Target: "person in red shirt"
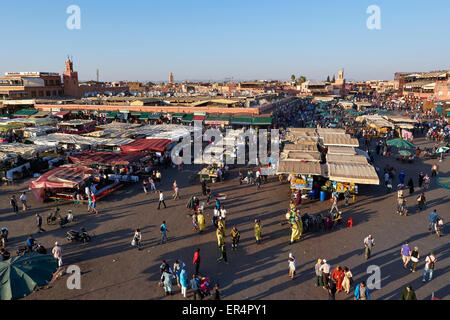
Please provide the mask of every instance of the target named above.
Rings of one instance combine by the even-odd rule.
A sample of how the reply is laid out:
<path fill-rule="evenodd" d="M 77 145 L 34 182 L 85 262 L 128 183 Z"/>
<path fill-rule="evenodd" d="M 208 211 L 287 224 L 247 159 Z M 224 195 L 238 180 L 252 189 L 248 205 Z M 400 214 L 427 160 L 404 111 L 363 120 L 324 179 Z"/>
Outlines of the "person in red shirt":
<path fill-rule="evenodd" d="M 94 193 L 92 193 L 91 196 L 91 207 L 93 211 L 94 214 L 97 214 L 98 212 L 96 208 L 96 197 Z"/>
<path fill-rule="evenodd" d="M 331 278 L 336 281 L 336 285 L 338 292 L 342 291 L 343 290 L 342 283 L 345 276 L 344 272 L 340 266 L 337 266 L 333 272 Z"/>
<path fill-rule="evenodd" d="M 195 267 L 195 274 L 198 275 L 200 264 L 200 249 L 198 248 L 194 254 L 193 261 L 193 263 Z"/>

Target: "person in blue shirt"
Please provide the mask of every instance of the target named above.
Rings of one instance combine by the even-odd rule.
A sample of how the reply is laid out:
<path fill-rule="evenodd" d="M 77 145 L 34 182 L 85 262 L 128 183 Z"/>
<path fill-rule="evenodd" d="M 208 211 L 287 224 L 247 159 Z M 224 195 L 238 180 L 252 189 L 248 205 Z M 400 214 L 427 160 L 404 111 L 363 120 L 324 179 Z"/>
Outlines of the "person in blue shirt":
<path fill-rule="evenodd" d="M 361 282 L 361 283 L 357 285 L 355 289 L 354 300 L 370 300 L 370 292 L 366 285 L 364 281 Z"/>
<path fill-rule="evenodd" d="M 401 184 L 404 184 L 405 182 L 405 173 L 402 171 L 400 172 L 398 177 Z"/>
<path fill-rule="evenodd" d="M 430 213 L 429 218 L 429 228 L 432 233 L 435 229 L 435 226 L 436 224 L 439 219 L 439 217 L 436 211 L 436 209 L 434 209 L 433 212 Z"/>
<path fill-rule="evenodd" d="M 30 235 L 26 241 L 28 251 L 32 251 L 33 247 L 35 244 L 35 239 Z"/>
<path fill-rule="evenodd" d="M 162 243 L 167 242 L 167 231 L 168 231 L 166 226 L 165 223 L 167 222 L 163 221 L 162 225 L 160 226 L 161 238 L 161 244 L 164 244 Z"/>
<path fill-rule="evenodd" d="M 219 199 L 216 199 L 216 201 L 215 205 L 218 211 L 219 209 L 220 211 L 221 204 Z"/>

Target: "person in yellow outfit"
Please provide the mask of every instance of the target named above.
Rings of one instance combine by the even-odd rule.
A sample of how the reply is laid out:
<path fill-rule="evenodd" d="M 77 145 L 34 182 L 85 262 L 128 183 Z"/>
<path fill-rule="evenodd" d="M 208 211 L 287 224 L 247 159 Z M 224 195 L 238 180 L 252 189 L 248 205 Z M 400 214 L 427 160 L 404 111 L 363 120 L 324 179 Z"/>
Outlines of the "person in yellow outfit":
<path fill-rule="evenodd" d="M 224 238 L 223 231 L 221 227 L 219 227 L 216 231 L 217 240 L 218 244 L 218 247 L 221 248 L 221 247 L 224 243 Z"/>
<path fill-rule="evenodd" d="M 291 227 L 291 236 L 290 243 L 288 244 L 293 244 L 295 241 L 300 239 L 302 234 L 302 229 L 301 218 L 300 220 L 300 224 L 298 219 L 295 219 L 291 224 L 290 229 Z"/>
<path fill-rule="evenodd" d="M 218 226 L 219 230 L 221 227 L 222 229 L 223 236 L 226 236 L 226 228 L 225 219 L 224 219 L 221 217 L 219 217 Z"/>
<path fill-rule="evenodd" d="M 257 219 L 255 219 L 254 231 L 255 233 L 256 243 L 259 244 L 260 244 L 261 240 L 262 226 L 261 228 L 260 221 Z"/>
<path fill-rule="evenodd" d="M 197 215 L 197 222 L 199 230 L 199 232 L 201 232 L 205 229 L 206 225 L 205 222 L 205 218 L 202 212 L 203 211 L 199 211 L 199 213 Z"/>

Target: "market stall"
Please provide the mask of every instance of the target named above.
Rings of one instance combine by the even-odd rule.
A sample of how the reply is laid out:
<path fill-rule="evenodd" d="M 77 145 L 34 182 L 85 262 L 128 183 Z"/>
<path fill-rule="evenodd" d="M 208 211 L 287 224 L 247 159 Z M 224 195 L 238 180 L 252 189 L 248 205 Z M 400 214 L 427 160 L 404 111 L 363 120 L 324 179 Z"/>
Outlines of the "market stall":
<path fill-rule="evenodd" d="M 170 149 L 170 147 L 175 143 L 171 140 L 167 139 L 139 139 L 129 143 L 121 146 L 120 149 L 124 152 L 133 152 L 152 151 L 163 152 Z"/>
<path fill-rule="evenodd" d="M 84 120 L 77 119 L 73 120 L 65 121 L 57 123 L 58 131 L 58 132 L 62 133 L 71 134 L 81 134 L 93 131 L 95 130 L 96 122 L 97 121 L 89 120 Z"/>

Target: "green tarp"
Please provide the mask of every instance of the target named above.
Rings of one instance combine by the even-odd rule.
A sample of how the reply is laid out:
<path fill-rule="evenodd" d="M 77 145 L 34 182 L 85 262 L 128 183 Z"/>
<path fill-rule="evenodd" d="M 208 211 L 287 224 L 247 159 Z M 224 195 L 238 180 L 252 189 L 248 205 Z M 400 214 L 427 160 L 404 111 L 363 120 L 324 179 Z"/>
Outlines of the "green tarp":
<path fill-rule="evenodd" d="M 186 114 L 182 113 L 175 113 L 171 116 L 174 118 L 178 118 L 179 119 L 184 118 L 182 117 Z"/>
<path fill-rule="evenodd" d="M 43 286 L 49 283 L 57 269 L 57 260 L 49 254 L 44 255 L 32 251 L 21 256 L 12 257 L 8 260 L 0 262 L 0 300 L 8 300 L 22 298 L 30 294 L 38 286 Z"/>
<path fill-rule="evenodd" d="M 255 125 L 271 125 L 272 123 L 272 117 L 254 117 L 252 121 L 252 124 Z"/>
<path fill-rule="evenodd" d="M 21 110 L 20 110 L 13 114 L 13 116 L 30 116 L 35 114 L 39 111 L 35 109 L 23 109 Z"/>
<path fill-rule="evenodd" d="M 195 114 L 190 113 L 189 114 L 185 114 L 182 119 L 181 121 L 184 123 L 191 123 L 193 121 L 194 115 Z"/>
<path fill-rule="evenodd" d="M 149 117 L 149 113 L 147 112 L 145 112 L 140 115 L 139 120 L 147 120 Z"/>
<path fill-rule="evenodd" d="M 160 118 L 162 114 L 157 112 L 150 112 L 148 118 L 151 120 L 156 120 L 160 119 Z"/>
<path fill-rule="evenodd" d="M 106 119 L 115 119 L 117 116 L 117 112 L 110 112 L 106 115 Z"/>
<path fill-rule="evenodd" d="M 232 124 L 239 125 L 251 125 L 253 120 L 252 117 L 248 116 L 233 116 L 231 119 L 230 123 Z"/>
<path fill-rule="evenodd" d="M 141 112 L 131 112 L 131 114 L 129 115 L 134 116 L 139 116 L 140 117 L 141 116 Z"/>

